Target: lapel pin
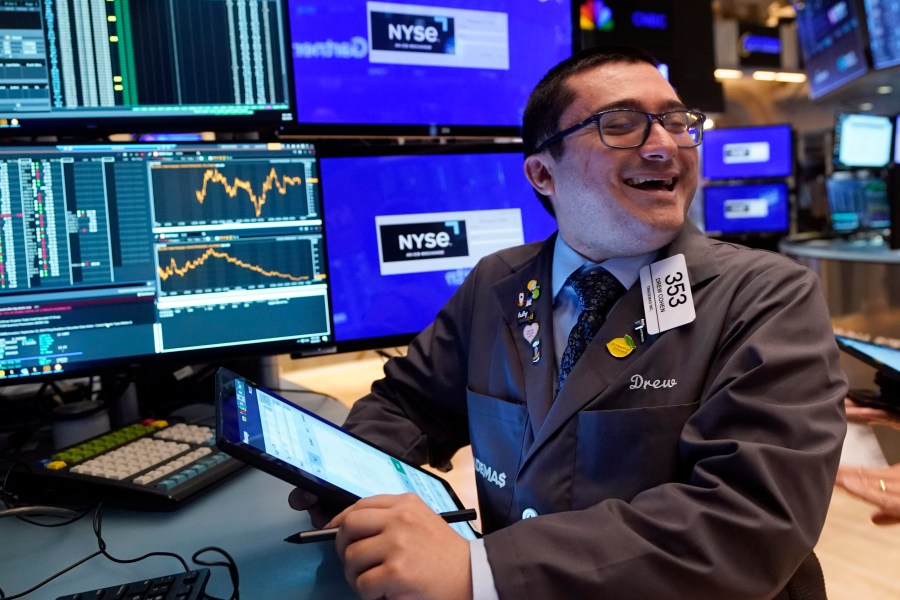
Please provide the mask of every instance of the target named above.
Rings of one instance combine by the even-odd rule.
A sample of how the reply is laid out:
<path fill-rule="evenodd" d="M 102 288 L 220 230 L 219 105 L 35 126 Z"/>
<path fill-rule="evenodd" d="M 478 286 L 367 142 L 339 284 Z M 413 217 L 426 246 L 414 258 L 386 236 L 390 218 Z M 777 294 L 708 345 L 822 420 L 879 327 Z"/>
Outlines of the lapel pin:
<path fill-rule="evenodd" d="M 635 343 L 631 337 L 627 334 L 622 337 L 616 338 L 608 342 L 606 346 L 611 355 L 617 358 L 622 358 L 628 356 L 636 347 Z"/>
<path fill-rule="evenodd" d="M 643 318 L 638 320 L 634 322 L 634 330 L 639 333 L 641 343 L 645 342 L 644 341 L 644 337 L 645 321 Z"/>

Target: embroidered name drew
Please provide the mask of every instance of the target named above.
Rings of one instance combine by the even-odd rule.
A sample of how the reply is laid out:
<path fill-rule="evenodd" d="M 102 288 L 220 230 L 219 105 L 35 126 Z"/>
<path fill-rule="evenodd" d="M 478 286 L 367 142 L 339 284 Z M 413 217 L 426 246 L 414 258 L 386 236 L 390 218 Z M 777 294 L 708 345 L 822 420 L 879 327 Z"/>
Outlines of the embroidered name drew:
<path fill-rule="evenodd" d="M 674 379 L 661 379 L 649 380 L 638 374 L 636 374 L 631 377 L 631 384 L 628 388 L 632 390 L 652 388 L 656 389 L 663 388 L 671 388 L 677 386 L 677 381 Z"/>
<path fill-rule="evenodd" d="M 506 473 L 499 473 L 491 467 L 485 464 L 475 457 L 474 462 L 476 471 L 487 481 L 496 485 L 500 488 L 504 488 L 506 481 Z"/>

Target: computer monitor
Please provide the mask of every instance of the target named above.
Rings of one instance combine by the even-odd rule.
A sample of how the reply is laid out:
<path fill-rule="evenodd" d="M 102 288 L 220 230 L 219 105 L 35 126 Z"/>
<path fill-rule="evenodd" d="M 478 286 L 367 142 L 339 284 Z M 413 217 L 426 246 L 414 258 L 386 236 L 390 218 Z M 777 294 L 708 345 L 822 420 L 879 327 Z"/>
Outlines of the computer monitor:
<path fill-rule="evenodd" d="M 701 147 L 703 177 L 710 180 L 770 178 L 783 178 L 792 175 L 794 171 L 793 135 L 791 126 L 787 124 L 776 124 L 762 126 L 723 128 L 715 128 L 705 132 Z"/>
<path fill-rule="evenodd" d="M 900 65 L 900 29 L 897 25 L 900 21 L 900 4 L 891 0 L 864 0 L 869 46 L 872 55 L 873 65 L 875 69 L 884 69 Z"/>
<path fill-rule="evenodd" d="M 858 176 L 855 172 L 834 172 L 827 180 L 826 184 L 832 229 L 839 234 L 851 234 L 880 231 L 891 226 L 891 212 L 885 179 L 864 174 Z"/>
<path fill-rule="evenodd" d="M 890 117 L 871 114 L 837 113 L 834 132 L 834 163 L 837 168 L 882 168 L 890 163 L 894 128 Z"/>
<path fill-rule="evenodd" d="M 297 126 L 302 133 L 413 135 L 518 135 L 525 103 L 533 87 L 552 66 L 572 54 L 574 10 L 569 0 L 409 0 L 391 2 L 318 0 L 289 0 L 290 34 L 296 90 Z"/>
<path fill-rule="evenodd" d="M 72 135 L 112 132 L 239 130 L 276 130 L 293 119 L 286 8 L 285 0 L 256 0 L 252 2 L 127 0 L 114 2 L 84 2 L 75 0 L 0 2 L 0 28 L 3 44 L 0 78 L 0 133 Z"/>
<path fill-rule="evenodd" d="M 812 99 L 817 99 L 867 74 L 870 69 L 866 53 L 865 31 L 864 22 L 857 0 L 808 0 L 797 4 L 797 31 L 808 80 L 809 94 Z"/>
<path fill-rule="evenodd" d="M 900 113 L 894 118 L 894 139 L 893 144 L 894 148 L 893 153 L 893 161 L 896 165 L 900 165 Z"/>
<path fill-rule="evenodd" d="M 790 207 L 788 186 L 781 182 L 733 185 L 707 186 L 703 188 L 704 206 L 704 227 L 708 235 L 765 235 L 788 232 L 790 224 Z"/>
<path fill-rule="evenodd" d="M 183 365 L 225 357 L 257 357 L 285 353 L 315 353 L 329 347 L 332 337 L 319 174 L 315 147 L 310 144 L 183 144 L 0 146 L 0 384 L 109 372 L 115 373 L 168 360 Z"/>
<path fill-rule="evenodd" d="M 480 257 L 501 248 L 546 239 L 556 228 L 555 221 L 542 207 L 524 175 L 521 144 L 448 144 L 444 145 L 322 149 L 321 165 L 324 195 L 328 198 L 324 222 L 328 235 L 328 266 L 331 282 L 336 341 L 340 350 L 379 348 L 405 344 L 430 323 Z"/>

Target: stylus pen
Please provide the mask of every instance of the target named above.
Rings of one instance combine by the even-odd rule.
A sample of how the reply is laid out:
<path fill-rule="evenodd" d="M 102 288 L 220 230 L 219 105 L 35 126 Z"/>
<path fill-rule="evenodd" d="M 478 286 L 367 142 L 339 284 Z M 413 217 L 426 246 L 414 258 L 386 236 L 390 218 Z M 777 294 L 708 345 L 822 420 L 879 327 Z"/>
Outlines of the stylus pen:
<path fill-rule="evenodd" d="M 314 530 L 302 531 L 285 538 L 286 542 L 301 544 L 335 539 L 337 533 L 339 528 L 335 527 Z M 439 516 L 444 519 L 447 523 L 455 523 L 475 520 L 477 516 L 476 510 L 470 508 L 440 513 Z"/>

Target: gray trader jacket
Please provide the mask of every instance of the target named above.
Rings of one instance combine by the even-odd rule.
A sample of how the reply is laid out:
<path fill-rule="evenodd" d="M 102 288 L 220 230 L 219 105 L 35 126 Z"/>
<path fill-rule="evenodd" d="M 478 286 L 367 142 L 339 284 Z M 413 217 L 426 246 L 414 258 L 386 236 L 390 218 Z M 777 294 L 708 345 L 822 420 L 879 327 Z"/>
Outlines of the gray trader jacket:
<path fill-rule="evenodd" d="M 842 402 L 847 389 L 824 300 L 814 273 L 783 256 L 708 239 L 689 224 L 659 256 L 685 254 L 697 317 L 692 323 L 639 340 L 633 324 L 644 315 L 639 280 L 620 300 L 552 403 L 555 381 L 550 284 L 554 239 L 506 250 L 483 259 L 429 327 L 410 344 L 407 355 L 387 362 L 385 378 L 373 384 L 372 393 L 355 404 L 346 424 L 355 433 L 412 462 L 441 464 L 463 445 L 472 444 L 486 550 L 500 599 L 757 599 L 777 597 L 815 545 L 824 523 L 846 428 Z M 518 297 L 532 279 L 548 291 L 533 300 L 534 321 L 540 325 L 540 360 L 518 321 Z M 612 356 L 605 343 L 624 334 L 632 335 L 638 347 L 624 359 Z"/>

